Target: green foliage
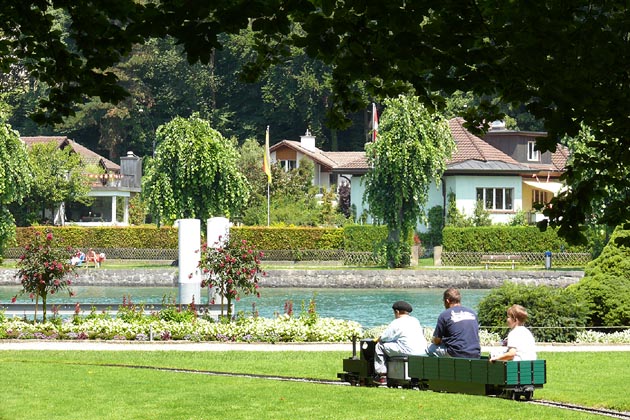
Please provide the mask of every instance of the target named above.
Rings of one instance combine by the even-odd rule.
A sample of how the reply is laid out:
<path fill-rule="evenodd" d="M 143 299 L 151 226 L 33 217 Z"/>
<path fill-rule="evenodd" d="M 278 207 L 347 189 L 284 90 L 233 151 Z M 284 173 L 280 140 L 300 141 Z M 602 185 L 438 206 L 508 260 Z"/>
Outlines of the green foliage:
<path fill-rule="evenodd" d="M 588 313 L 585 303 L 579 295 L 568 289 L 555 288 L 547 286 L 529 286 L 506 282 L 501 287 L 494 289 L 479 302 L 478 313 L 480 325 L 488 327 L 491 332 L 499 332 L 507 336 L 506 321 L 506 311 L 512 304 L 519 304 L 527 309 L 529 316 L 526 326 L 530 328 L 537 341 L 546 342 L 566 342 L 575 340 L 579 328 L 587 325 Z"/>
<path fill-rule="evenodd" d="M 386 106 L 379 124 L 379 135 L 376 141 L 366 146 L 367 159 L 372 168 L 365 176 L 366 188 L 364 197 L 369 204 L 370 212 L 379 220 L 388 226 L 387 262 L 389 267 L 401 267 L 408 261 L 403 243 L 394 246 L 394 243 L 404 241 L 412 232 L 418 221 L 423 223 L 425 216 L 425 206 L 428 200 L 428 191 L 433 182 L 440 179 L 446 167 L 446 161 L 451 155 L 455 147 L 447 122 L 441 117 L 432 114 L 421 105 L 417 97 L 409 96 L 400 96 L 385 101 Z"/>
<path fill-rule="evenodd" d="M 602 274 L 624 278 L 630 278 L 630 248 L 623 243 L 623 239 L 630 237 L 630 230 L 626 230 L 620 225 L 613 233 L 607 244 L 598 258 L 594 260 L 585 267 L 585 278 L 591 276 Z"/>
<path fill-rule="evenodd" d="M 148 203 L 151 212 L 161 223 L 169 225 L 179 218 L 200 218 L 203 225 L 210 216 L 228 216 L 238 213 L 245 204 L 249 193 L 249 184 L 237 168 L 238 155 L 234 147 L 218 132 L 210 127 L 209 123 L 197 117 L 192 117 L 188 119 L 176 118 L 169 123 L 159 128 L 157 132 L 158 143 L 155 160 L 149 162 L 147 172 L 143 179 L 143 195 Z"/>
<path fill-rule="evenodd" d="M 0 255 L 4 254 L 4 250 L 15 235 L 15 222 L 13 216 L 6 207 L 14 203 L 20 204 L 25 196 L 27 196 L 31 187 L 32 177 L 28 163 L 27 152 L 25 146 L 19 139 L 19 134 L 4 123 L 0 123 L 0 162 L 3 162 L 0 166 Z"/>
<path fill-rule="evenodd" d="M 476 227 L 485 226 L 491 226 L 492 222 L 489 211 L 485 209 L 482 201 L 477 199 L 471 222 L 473 226 L 478 226 Z"/>
<path fill-rule="evenodd" d="M 618 277 L 608 274 L 598 274 L 587 276 L 574 285 L 570 286 L 573 290 L 581 296 L 590 312 L 589 319 L 589 326 L 598 327 L 602 326 L 609 327 L 630 326 L 630 307 L 623 302 L 630 302 L 630 279 L 627 275 L 622 277 Z"/>
<path fill-rule="evenodd" d="M 428 232 L 419 234 L 424 246 L 436 246 L 442 244 L 442 231 L 444 227 L 445 220 L 444 215 L 444 210 L 442 206 L 435 206 L 428 210 Z"/>
<path fill-rule="evenodd" d="M 551 229 L 541 232 L 536 226 L 498 226 L 478 227 L 456 228 L 447 226 L 443 231 L 443 245 L 445 251 L 454 252 L 487 252 L 491 253 L 504 252 L 543 252 L 549 250 L 553 252 L 587 252 L 584 246 L 567 246 L 565 241 L 557 236 L 555 230 Z"/>
<path fill-rule="evenodd" d="M 584 278 L 574 285 L 570 286 L 586 300 L 590 313 L 589 324 L 593 326 L 625 326 L 630 325 L 630 307 L 623 302 L 630 302 L 630 248 L 622 244 L 618 244 L 616 240 L 630 237 L 630 232 L 619 227 L 615 230 L 610 240 L 599 257 L 592 261 L 586 266 Z"/>
<path fill-rule="evenodd" d="M 451 190 L 447 196 L 447 210 L 445 226 L 461 228 L 471 226 L 471 224 L 464 214 L 457 209 L 456 200 L 456 195 Z"/>
<path fill-rule="evenodd" d="M 237 242 L 244 240 L 255 248 L 261 250 L 292 249 L 341 249 L 344 243 L 344 235 L 345 229 L 339 228 L 319 228 L 297 227 L 275 227 L 232 227 L 230 230 L 230 240 Z"/>
<path fill-rule="evenodd" d="M 625 140 L 626 134 L 622 134 L 617 138 L 606 139 L 602 131 L 594 128 L 601 122 L 590 125 L 582 122 L 574 137 L 567 137 L 563 140 L 568 146 L 571 153 L 563 179 L 570 187 L 552 199 L 551 203 L 542 213 L 548 218 L 550 227 L 558 227 L 559 233 L 571 242 L 587 243 L 587 227 L 595 225 L 607 225 L 611 228 L 626 221 L 630 203 L 627 192 L 630 187 L 630 169 L 626 163 L 628 158 L 628 148 Z M 546 226 L 546 221 L 541 224 Z M 630 245 L 630 241 L 625 245 Z"/>
<path fill-rule="evenodd" d="M 135 194 L 129 201 L 129 223 L 132 225 L 140 225 L 144 224 L 146 219 L 147 213 L 147 206 L 140 194 Z"/>
<path fill-rule="evenodd" d="M 71 148 L 59 149 L 57 142 L 52 141 L 48 143 L 33 144 L 28 153 L 29 164 L 33 175 L 33 184 L 30 193 L 25 201 L 25 209 L 28 215 L 29 210 L 38 216 L 35 221 L 40 221 L 44 219 L 44 211 L 49 210 L 53 215 L 58 206 L 63 202 L 76 202 L 86 204 L 92 203 L 93 198 L 88 196 L 91 181 L 86 175 L 84 166 L 79 155 L 73 152 Z"/>
<path fill-rule="evenodd" d="M 74 226 L 58 227 L 32 227 L 16 229 L 16 238 L 18 246 L 26 246 L 35 232 L 41 232 L 49 231 L 66 245 L 78 248 L 138 248 L 161 249 L 178 249 L 178 230 L 173 227 L 163 227 L 157 228 L 153 225 L 145 225 L 143 226 L 117 227 L 78 227 Z"/>
<path fill-rule="evenodd" d="M 527 226 L 528 224 L 527 218 L 526 216 L 526 212 L 521 209 L 519 209 L 510 220 L 508 224 L 510 226 Z"/>
<path fill-rule="evenodd" d="M 363 251 L 376 252 L 387 237 L 387 226 L 365 225 L 350 225 L 343 228 L 343 248 L 348 251 Z"/>
<path fill-rule="evenodd" d="M 43 308 L 43 322 L 46 322 L 47 311 L 46 304 L 48 295 L 66 291 L 70 296 L 74 295 L 70 287 L 72 280 L 67 277 L 75 272 L 75 266 L 70 263 L 70 259 L 75 252 L 72 248 L 61 249 L 58 240 L 54 240 L 52 232 L 45 233 L 35 232 L 31 242 L 26 246 L 16 265 L 18 269 L 17 276 L 21 284 L 21 289 L 12 301 L 16 300 L 18 295 L 27 293 L 38 302 L 41 296 Z M 37 316 L 35 311 L 35 321 Z"/>

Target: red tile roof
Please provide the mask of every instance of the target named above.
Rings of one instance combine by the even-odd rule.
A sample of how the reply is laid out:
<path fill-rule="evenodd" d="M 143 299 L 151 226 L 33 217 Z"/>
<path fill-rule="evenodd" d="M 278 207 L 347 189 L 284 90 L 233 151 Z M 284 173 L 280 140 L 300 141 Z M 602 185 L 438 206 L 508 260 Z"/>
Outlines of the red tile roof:
<path fill-rule="evenodd" d="M 489 144 L 485 141 L 469 132 L 463 125 L 465 121 L 463 118 L 454 118 L 449 121 L 449 126 L 454 140 L 456 144 L 456 150 L 446 164 L 448 165 L 471 160 L 486 162 L 497 161 L 516 165 L 520 165 L 519 162 Z"/>
<path fill-rule="evenodd" d="M 55 142 L 58 147 L 62 148 L 66 145 L 70 146 L 75 152 L 81 156 L 82 161 L 86 164 L 102 164 L 108 172 L 116 172 L 120 171 L 120 166 L 110 160 L 75 142 L 64 136 L 37 136 L 35 137 L 21 137 L 21 140 L 28 146 L 32 146 L 33 144 L 37 144 Z"/>

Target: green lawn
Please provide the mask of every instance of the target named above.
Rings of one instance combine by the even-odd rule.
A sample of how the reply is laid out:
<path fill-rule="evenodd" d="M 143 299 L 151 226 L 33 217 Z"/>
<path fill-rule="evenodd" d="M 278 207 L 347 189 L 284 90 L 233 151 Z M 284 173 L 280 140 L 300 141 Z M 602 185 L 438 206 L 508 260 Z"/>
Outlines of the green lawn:
<path fill-rule="evenodd" d="M 193 374 L 109 366 L 105 364 L 138 365 L 334 379 L 347 352 L 162 352 L 2 351 L 0 355 L 3 400 L 0 406 L 0 419 L 210 419 L 219 418 L 242 419 L 375 419 L 386 418 L 409 419 L 590 419 L 599 417 L 494 398 L 390 389 L 348 387 Z M 540 355 L 548 360 L 548 386 L 536 392 L 535 397 L 630 411 L 630 397 L 619 388 L 621 382 L 610 378 L 630 378 L 629 353 L 548 353 Z"/>

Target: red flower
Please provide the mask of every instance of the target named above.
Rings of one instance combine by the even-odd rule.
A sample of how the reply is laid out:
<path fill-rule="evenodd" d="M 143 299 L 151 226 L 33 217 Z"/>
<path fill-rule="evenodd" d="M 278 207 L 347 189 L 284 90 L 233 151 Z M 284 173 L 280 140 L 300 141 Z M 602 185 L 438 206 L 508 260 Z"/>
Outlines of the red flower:
<path fill-rule="evenodd" d="M 14 295 L 11 300 L 11 303 L 15 303 L 17 299 L 16 295 L 15 297 Z"/>

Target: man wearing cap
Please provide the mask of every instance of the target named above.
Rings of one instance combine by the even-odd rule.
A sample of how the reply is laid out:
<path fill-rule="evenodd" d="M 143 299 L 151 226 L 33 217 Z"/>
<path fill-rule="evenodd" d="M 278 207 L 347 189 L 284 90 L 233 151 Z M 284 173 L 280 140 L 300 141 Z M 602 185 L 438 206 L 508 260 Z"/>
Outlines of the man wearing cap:
<path fill-rule="evenodd" d="M 387 382 L 387 367 L 386 362 L 387 358 L 394 356 L 419 355 L 426 355 L 427 342 L 424 336 L 423 330 L 418 320 L 409 315 L 413 309 L 409 303 L 404 301 L 396 301 L 392 307 L 395 318 L 383 332 L 379 338 L 375 339 L 377 343 L 375 347 L 374 369 L 377 376 L 375 382 L 384 386 Z"/>

